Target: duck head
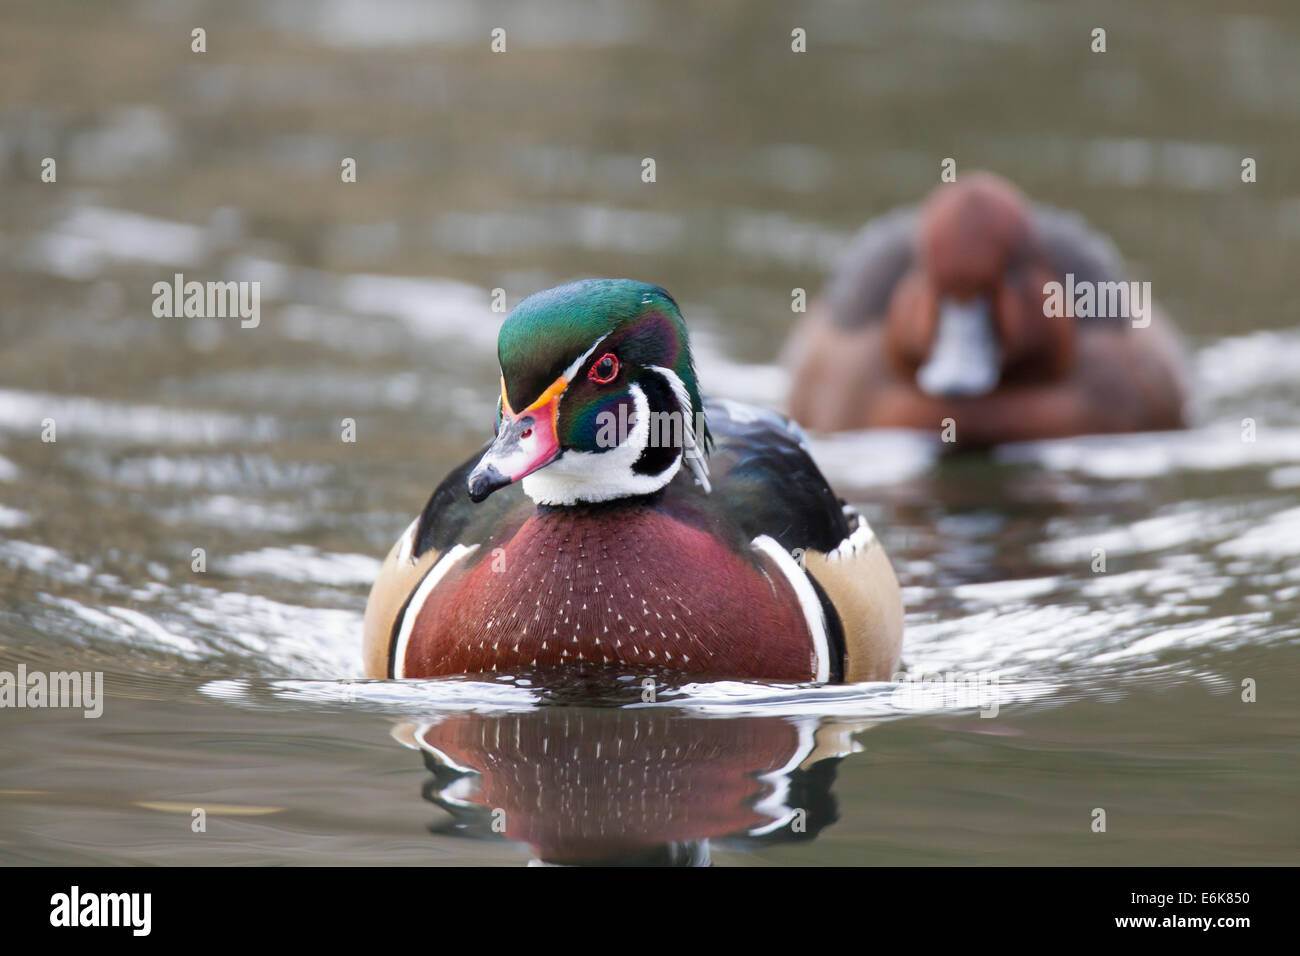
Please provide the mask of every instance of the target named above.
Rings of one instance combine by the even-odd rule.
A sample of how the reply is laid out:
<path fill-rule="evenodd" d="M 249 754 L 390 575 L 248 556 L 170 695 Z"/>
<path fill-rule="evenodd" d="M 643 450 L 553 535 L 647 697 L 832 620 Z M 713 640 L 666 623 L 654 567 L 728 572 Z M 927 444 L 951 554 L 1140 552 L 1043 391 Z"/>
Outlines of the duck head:
<path fill-rule="evenodd" d="M 539 504 L 563 506 L 650 494 L 667 486 L 685 462 L 707 492 L 709 486 L 705 454 L 708 438 L 685 323 L 673 298 L 660 287 L 625 279 L 587 279 L 537 293 L 522 300 L 505 321 L 498 338 L 501 385 L 495 438 L 468 478 L 469 496 L 478 502 L 507 484 L 522 480 L 524 492 Z"/>
<path fill-rule="evenodd" d="M 1057 277 L 1035 234 L 1029 203 L 1013 185 L 990 173 L 973 173 L 937 188 L 922 208 L 918 252 L 914 266 L 899 284 L 890 304 L 887 326 L 891 356 L 898 371 L 927 393 L 952 399 L 987 394 L 1002 384 L 1051 380 L 1066 374 L 1075 357 L 1072 319 L 1044 316 L 1044 284 Z"/>

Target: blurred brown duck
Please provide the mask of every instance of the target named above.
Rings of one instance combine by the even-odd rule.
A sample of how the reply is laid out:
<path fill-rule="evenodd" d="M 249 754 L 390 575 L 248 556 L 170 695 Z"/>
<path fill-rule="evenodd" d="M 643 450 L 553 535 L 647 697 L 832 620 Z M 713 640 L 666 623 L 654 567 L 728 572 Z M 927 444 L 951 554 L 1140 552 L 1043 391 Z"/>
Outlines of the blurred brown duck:
<path fill-rule="evenodd" d="M 1129 300 L 1128 313 L 1096 315 L 1115 303 L 1122 272 L 1121 260 L 1109 240 L 1087 227 L 1077 216 L 1028 202 L 1012 184 L 990 173 L 975 173 L 936 188 L 922 206 L 896 210 L 871 221 L 854 240 L 825 295 L 795 331 L 785 353 L 794 377 L 789 409 L 796 420 L 813 429 L 913 428 L 938 431 L 946 417 L 954 420 L 957 444 L 965 447 L 1084 434 L 1172 429 L 1185 426 L 1186 380 L 1182 348 L 1167 321 L 1149 301 Z"/>

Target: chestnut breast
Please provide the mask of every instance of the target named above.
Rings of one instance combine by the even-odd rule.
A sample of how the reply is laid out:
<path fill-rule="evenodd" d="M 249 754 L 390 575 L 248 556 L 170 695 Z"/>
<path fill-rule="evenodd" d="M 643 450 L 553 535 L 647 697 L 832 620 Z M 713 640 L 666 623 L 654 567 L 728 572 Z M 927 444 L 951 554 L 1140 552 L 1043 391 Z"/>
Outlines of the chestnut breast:
<path fill-rule="evenodd" d="M 415 677 L 575 666 L 666 669 L 695 676 L 813 680 L 815 648 L 795 592 L 776 564 L 759 552 L 739 553 L 707 529 L 645 503 L 614 507 L 540 509 L 508 538 L 489 540 L 448 570 L 420 605 L 406 609 L 415 616 L 404 657 L 404 677 Z"/>

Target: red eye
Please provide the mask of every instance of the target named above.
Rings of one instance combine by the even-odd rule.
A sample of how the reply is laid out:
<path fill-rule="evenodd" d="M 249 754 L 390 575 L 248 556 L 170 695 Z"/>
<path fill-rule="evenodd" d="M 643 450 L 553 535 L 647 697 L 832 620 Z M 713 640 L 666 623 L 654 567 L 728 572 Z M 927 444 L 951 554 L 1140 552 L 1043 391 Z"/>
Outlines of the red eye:
<path fill-rule="evenodd" d="M 608 384 L 617 376 L 619 369 L 618 358 L 612 353 L 605 353 L 591 368 L 588 374 L 589 381 L 599 384 Z"/>

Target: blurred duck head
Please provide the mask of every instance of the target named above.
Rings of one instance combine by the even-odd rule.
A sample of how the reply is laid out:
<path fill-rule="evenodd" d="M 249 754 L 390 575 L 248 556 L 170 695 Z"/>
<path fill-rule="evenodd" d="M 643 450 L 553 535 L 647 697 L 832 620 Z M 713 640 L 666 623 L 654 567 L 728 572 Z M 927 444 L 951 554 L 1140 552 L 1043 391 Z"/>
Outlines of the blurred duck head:
<path fill-rule="evenodd" d="M 1028 201 L 1013 185 L 990 173 L 974 173 L 936 188 L 921 209 L 917 256 L 911 269 L 901 280 L 890 303 L 887 324 L 890 356 L 898 370 L 927 394 L 953 399 L 988 394 L 1003 384 L 1052 381 L 1066 375 L 1074 359 L 1074 334 L 1070 318 L 1045 317 L 1043 287 L 1056 277 L 1035 234 Z"/>

